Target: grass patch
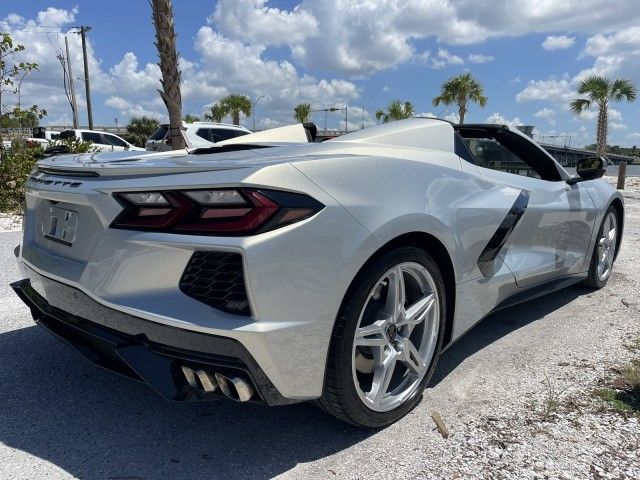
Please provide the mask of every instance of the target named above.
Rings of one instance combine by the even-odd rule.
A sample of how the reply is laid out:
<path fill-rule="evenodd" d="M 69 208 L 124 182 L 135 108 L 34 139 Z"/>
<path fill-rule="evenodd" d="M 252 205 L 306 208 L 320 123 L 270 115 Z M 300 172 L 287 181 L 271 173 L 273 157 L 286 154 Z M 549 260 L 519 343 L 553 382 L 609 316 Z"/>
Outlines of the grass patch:
<path fill-rule="evenodd" d="M 606 387 L 600 388 L 594 391 L 594 396 L 602 400 L 613 410 L 624 415 L 635 415 L 640 416 L 640 359 L 635 359 L 628 364 L 615 370 L 616 374 Z"/>

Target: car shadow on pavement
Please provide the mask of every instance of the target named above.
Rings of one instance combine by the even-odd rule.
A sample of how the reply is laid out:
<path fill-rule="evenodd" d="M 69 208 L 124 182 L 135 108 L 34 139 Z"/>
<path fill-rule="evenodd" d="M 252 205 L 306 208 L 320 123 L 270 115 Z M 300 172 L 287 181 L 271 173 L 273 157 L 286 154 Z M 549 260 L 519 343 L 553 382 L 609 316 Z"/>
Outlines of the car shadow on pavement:
<path fill-rule="evenodd" d="M 573 286 L 551 293 L 543 297 L 543 302 L 538 299 L 532 300 L 492 313 L 479 322 L 461 338 L 442 354 L 430 383 L 430 387 L 436 385 L 451 373 L 465 359 L 501 338 L 539 319 L 571 302 L 580 296 L 587 294 L 592 290 L 579 286 Z"/>
<path fill-rule="evenodd" d="M 252 404 L 239 405 L 225 400 L 207 403 L 173 403 L 164 401 L 146 386 L 91 365 L 72 349 L 39 327 L 33 326 L 0 334 L 0 442 L 49 462 L 78 478 L 124 480 L 167 478 L 178 479 L 207 478 L 270 478 L 290 470 L 298 464 L 326 457 L 359 443 L 376 432 L 352 427 L 336 420 L 309 404 L 270 408 Z M 531 302 L 492 314 L 443 354 L 431 385 L 436 384 L 454 370 L 460 362 L 475 352 L 571 301 L 587 291 L 579 288 L 569 288 L 546 297 L 544 302 Z"/>
<path fill-rule="evenodd" d="M 329 456 L 361 441 L 374 433 L 344 424 L 309 404 L 270 408 L 252 404 L 241 405 L 225 400 L 203 403 L 174 403 L 163 400 L 146 386 L 91 365 L 72 349 L 39 327 L 35 326 L 0 334 L 0 443 L 46 460 L 77 478 L 124 479 L 269 478 L 290 470 L 298 464 Z M 0 467 L 0 476 L 6 474 L 12 479 L 27 472 L 7 472 L 11 464 Z"/>

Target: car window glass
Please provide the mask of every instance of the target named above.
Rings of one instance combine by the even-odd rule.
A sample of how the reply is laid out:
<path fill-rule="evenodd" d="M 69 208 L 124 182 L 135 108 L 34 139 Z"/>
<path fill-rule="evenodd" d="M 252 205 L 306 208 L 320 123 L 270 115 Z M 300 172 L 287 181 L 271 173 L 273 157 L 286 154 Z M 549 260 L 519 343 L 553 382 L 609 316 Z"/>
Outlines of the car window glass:
<path fill-rule="evenodd" d="M 514 174 L 541 179 L 540 175 L 526 162 L 494 139 L 492 138 L 463 138 L 469 149 L 476 160 L 476 164 L 482 167 Z"/>
<path fill-rule="evenodd" d="M 214 143 L 244 135 L 248 133 L 241 130 L 226 129 L 214 128 L 201 128 L 197 130 L 196 135 L 210 142 Z"/>
<path fill-rule="evenodd" d="M 126 142 L 125 142 L 121 139 L 113 135 L 107 134 L 103 134 L 108 144 L 121 147 L 126 147 L 128 146 Z"/>
<path fill-rule="evenodd" d="M 103 144 L 103 141 L 100 133 L 96 132 L 82 132 L 81 135 L 82 135 L 82 139 L 83 141 L 87 141 L 98 144 Z"/>
<path fill-rule="evenodd" d="M 76 134 L 75 131 L 71 130 L 66 130 L 62 132 L 61 132 L 59 136 L 60 139 L 74 139 L 76 138 Z"/>
<path fill-rule="evenodd" d="M 165 126 L 160 126 L 149 138 L 149 140 L 157 141 L 164 140 L 167 135 L 168 131 L 168 128 L 165 124 Z"/>

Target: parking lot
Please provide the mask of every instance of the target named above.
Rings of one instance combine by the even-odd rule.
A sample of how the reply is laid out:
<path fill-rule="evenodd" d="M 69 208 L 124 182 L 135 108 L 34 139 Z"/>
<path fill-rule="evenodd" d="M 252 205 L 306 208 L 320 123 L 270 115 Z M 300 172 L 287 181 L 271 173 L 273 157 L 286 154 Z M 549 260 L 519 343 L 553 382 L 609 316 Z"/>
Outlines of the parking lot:
<path fill-rule="evenodd" d="M 491 315 L 443 355 L 430 387 L 418 409 L 396 424 L 379 432 L 350 428 L 308 404 L 272 408 L 221 401 L 202 404 L 172 404 L 161 399 L 147 387 L 90 365 L 71 349 L 32 322 L 29 312 L 7 285 L 20 278 L 12 251 L 21 238 L 19 232 L 0 233 L 0 385 L 0 479 L 66 478 L 109 479 L 269 478 L 280 475 L 284 478 L 520 478 L 545 477 L 584 478 L 596 474 L 640 478 L 640 430 L 637 419 L 601 412 L 590 394 L 611 367 L 631 357 L 625 346 L 640 334 L 640 301 L 638 297 L 640 261 L 640 192 L 626 193 L 627 216 L 623 246 L 608 287 L 594 293 L 579 286 Z M 554 391 L 561 404 L 549 418 L 543 418 L 540 408 Z M 436 430 L 431 414 L 438 411 L 449 433 L 448 439 Z"/>

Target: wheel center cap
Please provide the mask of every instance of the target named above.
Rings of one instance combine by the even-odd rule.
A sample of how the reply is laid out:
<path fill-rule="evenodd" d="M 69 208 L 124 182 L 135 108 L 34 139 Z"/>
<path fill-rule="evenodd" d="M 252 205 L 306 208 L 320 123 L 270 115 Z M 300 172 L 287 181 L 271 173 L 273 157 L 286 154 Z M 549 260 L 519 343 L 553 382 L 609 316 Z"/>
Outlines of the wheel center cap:
<path fill-rule="evenodd" d="M 389 341 L 389 342 L 393 342 L 395 340 L 397 333 L 397 326 L 394 324 L 392 324 L 387 327 L 386 334 Z"/>

